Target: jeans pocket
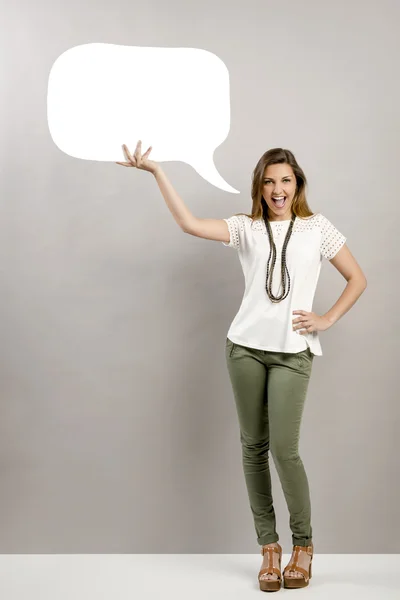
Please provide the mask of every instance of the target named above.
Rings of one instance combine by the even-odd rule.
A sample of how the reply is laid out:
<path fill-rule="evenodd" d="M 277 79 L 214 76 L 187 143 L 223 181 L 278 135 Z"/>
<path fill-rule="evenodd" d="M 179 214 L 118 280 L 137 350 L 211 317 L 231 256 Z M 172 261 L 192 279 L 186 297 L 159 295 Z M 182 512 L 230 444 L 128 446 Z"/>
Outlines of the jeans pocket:
<path fill-rule="evenodd" d="M 301 370 L 309 366 L 312 362 L 313 356 L 309 348 L 307 347 L 308 348 L 296 354 L 298 366 Z"/>
<path fill-rule="evenodd" d="M 236 346 L 228 337 L 226 340 L 226 351 L 229 358 L 232 357 L 233 354 L 236 348 Z"/>

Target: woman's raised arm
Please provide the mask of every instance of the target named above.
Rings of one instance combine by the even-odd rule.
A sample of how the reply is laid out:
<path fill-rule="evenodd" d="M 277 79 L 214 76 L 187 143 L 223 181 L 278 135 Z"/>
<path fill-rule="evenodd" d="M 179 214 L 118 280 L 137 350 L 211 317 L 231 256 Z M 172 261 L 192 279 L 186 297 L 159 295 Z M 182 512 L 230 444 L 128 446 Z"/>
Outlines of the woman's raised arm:
<path fill-rule="evenodd" d="M 117 162 L 116 164 L 129 167 L 133 167 L 150 172 L 155 178 L 166 203 L 176 222 L 184 232 L 199 237 L 207 239 L 229 243 L 230 237 L 227 223 L 222 219 L 203 219 L 195 217 L 187 207 L 176 191 L 159 164 L 147 159 L 152 149 L 151 145 L 143 155 L 141 153 L 141 141 L 139 141 L 132 157 L 126 145 L 122 146 L 128 162 Z"/>

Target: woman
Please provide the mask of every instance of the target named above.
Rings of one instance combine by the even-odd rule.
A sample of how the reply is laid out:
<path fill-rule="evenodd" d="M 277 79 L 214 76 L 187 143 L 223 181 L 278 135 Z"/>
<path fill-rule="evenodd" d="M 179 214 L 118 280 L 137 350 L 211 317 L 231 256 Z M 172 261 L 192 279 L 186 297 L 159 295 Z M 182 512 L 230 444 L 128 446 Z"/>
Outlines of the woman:
<path fill-rule="evenodd" d="M 245 279 L 245 290 L 241 306 L 228 331 L 226 342 L 226 360 L 235 400 L 239 423 L 245 479 L 258 542 L 261 546 L 263 561 L 258 578 L 261 591 L 278 591 L 282 582 L 281 565 L 282 549 L 278 541 L 272 495 L 268 455 L 270 450 L 280 480 L 290 515 L 293 549 L 291 558 L 283 573 L 283 586 L 293 588 L 305 587 L 310 583 L 313 552 L 310 498 L 307 476 L 298 451 L 301 420 L 314 357 L 322 355 L 318 333 L 329 328 L 351 308 L 365 289 L 368 281 L 345 243 L 346 239 L 322 213 L 313 214 L 308 205 L 305 190 L 308 181 L 291 151 L 280 148 L 272 149 L 263 154 L 254 169 L 252 183 L 252 215 L 240 213 L 227 219 L 200 219 L 193 216 L 176 192 L 159 165 L 148 159 L 152 146 L 142 156 L 140 140 L 133 155 L 123 146 L 127 161 L 116 164 L 146 170 L 153 174 L 170 211 L 183 231 L 195 236 L 218 241 L 238 251 Z M 311 311 L 323 257 L 328 259 L 347 281 L 345 289 L 333 307 L 322 316 Z"/>

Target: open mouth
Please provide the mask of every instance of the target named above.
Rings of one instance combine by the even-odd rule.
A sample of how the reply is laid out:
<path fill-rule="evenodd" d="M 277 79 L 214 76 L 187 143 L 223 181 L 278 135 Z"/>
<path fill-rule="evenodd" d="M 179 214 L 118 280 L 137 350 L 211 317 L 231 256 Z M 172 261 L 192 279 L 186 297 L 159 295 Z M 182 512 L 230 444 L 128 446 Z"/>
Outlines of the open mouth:
<path fill-rule="evenodd" d="M 272 197 L 272 201 L 273 200 L 275 205 L 279 208 L 281 208 L 285 206 L 286 200 L 286 196 L 284 196 L 282 197 L 276 198 Z"/>

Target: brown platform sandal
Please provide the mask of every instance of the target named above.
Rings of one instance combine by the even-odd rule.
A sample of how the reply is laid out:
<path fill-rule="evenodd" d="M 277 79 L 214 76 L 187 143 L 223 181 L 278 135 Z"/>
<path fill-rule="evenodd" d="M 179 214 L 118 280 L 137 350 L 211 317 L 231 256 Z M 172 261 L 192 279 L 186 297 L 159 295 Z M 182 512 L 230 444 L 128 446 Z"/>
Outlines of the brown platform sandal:
<path fill-rule="evenodd" d="M 267 544 L 262 546 L 261 553 L 264 557 L 264 553 L 268 552 L 268 568 L 262 568 L 259 573 L 258 578 L 261 591 L 276 591 L 280 590 L 282 582 L 281 566 L 282 554 L 282 549 L 279 543 L 277 543 L 278 547 L 270 546 Z M 279 553 L 279 569 L 273 566 L 273 552 Z M 259 578 L 265 573 L 269 574 L 273 574 L 275 573 L 278 577 L 278 579 L 272 579 L 268 580 Z"/>
<path fill-rule="evenodd" d="M 307 546 L 299 546 L 297 545 L 293 546 L 293 550 L 295 551 L 294 560 L 289 562 L 285 568 L 283 574 L 283 584 L 285 588 L 300 588 L 308 586 L 309 580 L 312 576 L 312 572 L 313 544 Z M 299 566 L 297 562 L 298 560 L 300 551 L 306 552 L 311 558 L 308 572 L 303 568 Z M 285 577 L 285 572 L 291 570 L 296 571 L 301 573 L 304 578 L 298 577 Z"/>

